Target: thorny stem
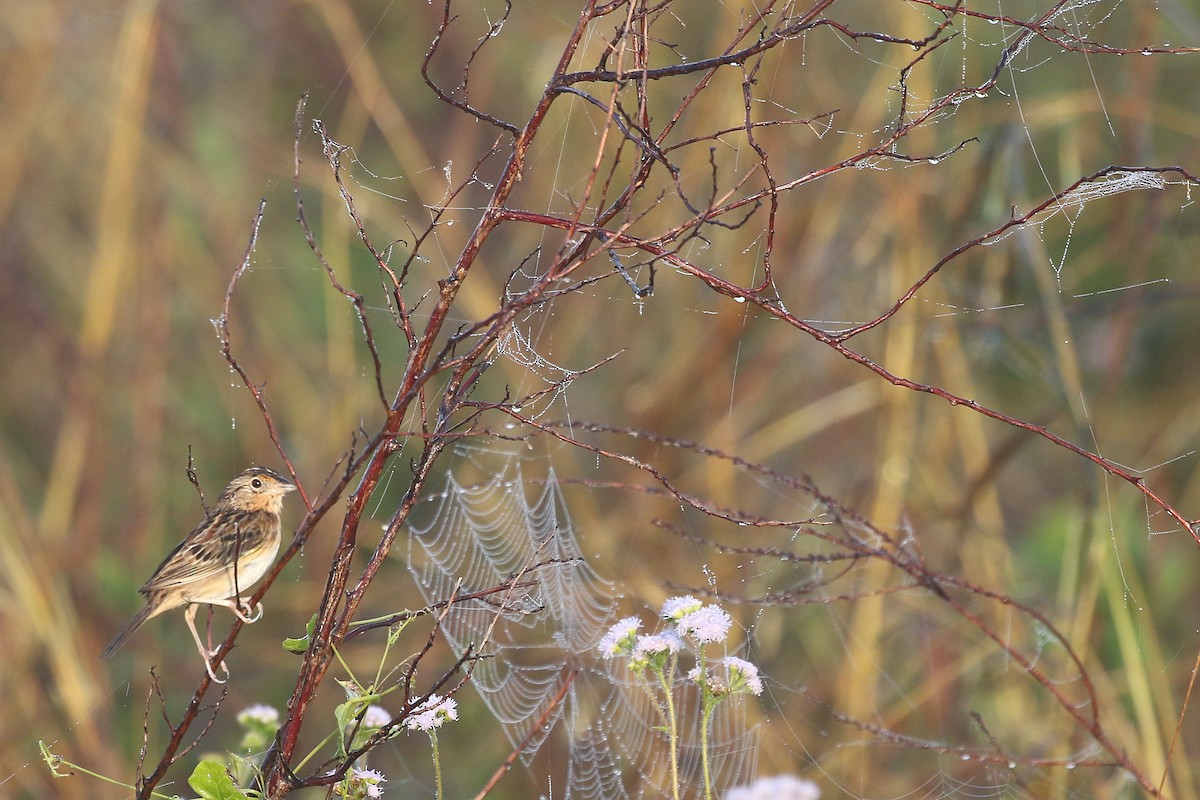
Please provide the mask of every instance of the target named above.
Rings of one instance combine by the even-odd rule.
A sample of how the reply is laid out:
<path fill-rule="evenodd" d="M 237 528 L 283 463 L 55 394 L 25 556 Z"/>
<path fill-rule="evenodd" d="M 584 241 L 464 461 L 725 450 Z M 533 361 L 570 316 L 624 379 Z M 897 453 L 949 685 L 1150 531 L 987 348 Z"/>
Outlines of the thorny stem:
<path fill-rule="evenodd" d="M 413 478 L 397 512 L 371 558 L 355 591 L 346 593 L 357 530 L 368 498 L 373 494 L 392 455 L 401 424 L 421 388 L 440 367 L 430 368 L 435 347 L 458 293 L 487 236 L 501 219 L 499 212 L 514 187 L 522 169 L 526 153 L 555 95 L 547 91 L 514 143 L 512 153 L 496 185 L 493 196 L 449 276 L 439 282 L 440 293 L 416 347 L 410 352 L 404 376 L 374 450 L 359 484 L 349 499 L 341 534 L 332 561 L 313 636 L 288 707 L 289 713 L 264 764 L 266 795 L 272 798 L 282 797 L 296 784 L 289 767 L 306 713 L 331 662 L 331 644 L 340 640 L 352 620 L 368 583 L 385 558 L 421 492 L 431 468 L 448 441 L 434 436 L 426 439 L 424 449 L 415 466 Z M 561 73 L 571 61 L 591 17 L 586 10 L 568 39 L 556 71 Z M 453 401 L 473 362 L 461 361 L 442 397 Z M 440 405 L 436 433 L 444 432 L 456 405 L 451 401 Z"/>

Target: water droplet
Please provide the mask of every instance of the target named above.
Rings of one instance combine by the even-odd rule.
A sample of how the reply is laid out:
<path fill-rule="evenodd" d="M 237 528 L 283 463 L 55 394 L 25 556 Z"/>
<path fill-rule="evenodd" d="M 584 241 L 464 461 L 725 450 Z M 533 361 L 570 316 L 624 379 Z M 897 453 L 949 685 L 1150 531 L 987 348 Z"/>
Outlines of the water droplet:
<path fill-rule="evenodd" d="M 936 165 L 940 162 L 940 158 L 928 158 L 928 163 L 932 165 Z"/>
<path fill-rule="evenodd" d="M 1143 49 L 1140 53 L 1144 56 L 1149 56 L 1153 54 L 1153 52 L 1149 49 Z"/>
<path fill-rule="evenodd" d="M 734 301 L 737 303 L 744 303 L 746 302 L 746 298 L 739 296 L 738 297 L 734 297 Z"/>

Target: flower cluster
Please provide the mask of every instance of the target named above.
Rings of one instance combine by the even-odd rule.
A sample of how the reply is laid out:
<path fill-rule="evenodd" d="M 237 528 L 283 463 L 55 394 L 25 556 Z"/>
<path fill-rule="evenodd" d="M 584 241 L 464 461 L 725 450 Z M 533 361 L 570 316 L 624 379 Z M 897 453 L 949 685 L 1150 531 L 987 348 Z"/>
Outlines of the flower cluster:
<path fill-rule="evenodd" d="M 704 604 L 693 596 L 678 596 L 666 600 L 660 613 L 661 619 L 673 626 L 655 633 L 640 635 L 641 622 L 636 616 L 625 617 L 612 626 L 600 641 L 598 648 L 606 660 L 622 655 L 630 658 L 630 669 L 639 672 L 648 668 L 661 676 L 669 660 L 674 659 L 688 640 L 701 650 L 705 645 L 725 642 L 733 623 L 732 617 L 719 606 Z M 758 695 L 763 691 L 763 683 L 756 666 L 740 658 L 729 657 L 720 662 L 724 667 L 724 674 L 702 674 L 704 667 L 698 666 L 689 673 L 689 678 L 707 689 L 715 696 L 746 693 Z"/>
<path fill-rule="evenodd" d="M 632 653 L 637 636 L 637 632 L 641 625 L 640 620 L 636 617 L 630 616 L 622 619 L 611 627 L 607 633 L 602 637 L 598 646 L 604 658 L 608 659 L 618 655 L 628 655 Z"/>
<path fill-rule="evenodd" d="M 379 729 L 392 722 L 392 718 L 389 712 L 379 705 L 369 705 L 361 721 L 361 727 L 369 729 Z"/>
<path fill-rule="evenodd" d="M 457 703 L 453 698 L 443 697 L 432 693 L 427 699 L 413 709 L 412 713 L 404 721 L 404 728 L 415 731 L 430 731 L 439 727 L 447 720 L 453 721 L 458 719 Z"/>
<path fill-rule="evenodd" d="M 238 723 L 244 726 L 248 726 L 252 724 L 260 724 L 277 728 L 280 716 L 278 710 L 270 705 L 262 704 L 255 704 L 247 707 L 238 713 L 236 718 Z"/>
<path fill-rule="evenodd" d="M 676 679 L 679 654 L 689 644 L 694 650 L 696 665 L 687 675 L 688 680 L 700 689 L 702 712 L 700 747 L 705 796 L 712 799 L 714 785 L 708 737 L 714 710 L 727 697 L 738 694 L 760 695 L 764 687 L 757 666 L 743 659 L 730 656 L 711 663 L 706 657 L 706 646 L 724 643 L 733 624 L 733 618 L 718 606 L 705 604 L 693 596 L 679 596 L 667 599 L 660 612 L 660 618 L 668 627 L 654 633 L 640 634 L 641 620 L 632 616 L 621 619 L 609 629 L 599 642 L 598 648 L 605 659 L 624 656 L 629 658 L 629 667 L 641 680 L 637 681 L 649 694 L 667 735 L 672 797 L 678 800 L 681 796 L 679 711 L 674 697 L 681 687 Z"/>
<path fill-rule="evenodd" d="M 445 721 L 458 719 L 457 702 L 452 698 L 431 694 L 426 699 L 413 708 L 400 724 L 405 730 L 427 732 L 434 744 L 434 762 L 438 789 L 438 798 L 442 798 L 440 765 L 437 746 L 436 731 Z M 351 699 L 347 711 L 339 716 L 345 721 L 347 735 L 354 734 L 348 749 L 356 749 L 362 746 L 370 736 L 394 722 L 392 715 L 382 706 L 371 704 L 348 719 L 348 712 L 352 712 L 354 704 L 364 702 L 369 697 L 355 685 L 343 682 Z M 385 777 L 379 770 L 365 768 L 365 756 L 364 766 L 353 769 L 334 789 L 335 794 L 347 800 L 371 800 L 382 797 Z"/>
<path fill-rule="evenodd" d="M 393 721 L 389 712 L 381 706 L 373 704 L 367 705 L 366 710 L 357 711 L 362 707 L 353 701 L 344 707 L 346 712 L 343 716 L 345 723 L 345 733 L 349 738 L 347 746 L 347 750 L 356 750 L 364 746 L 373 735 Z"/>
<path fill-rule="evenodd" d="M 688 675 L 689 679 L 697 683 L 706 680 L 706 687 L 709 693 L 717 697 L 734 694 L 750 693 L 757 696 L 763 692 L 763 684 L 756 665 L 736 657 L 726 657 L 720 662 L 725 668 L 724 675 L 712 674 L 702 677 L 700 667 L 693 668 Z"/>
<path fill-rule="evenodd" d="M 701 606 L 695 610 L 685 614 L 677 622 L 678 632 L 693 639 L 699 644 L 716 643 L 724 641 L 732 624 L 732 619 L 729 614 L 718 606 Z"/>
<path fill-rule="evenodd" d="M 789 775 L 780 775 L 766 778 L 761 778 L 750 785 L 730 789 L 724 796 L 725 800 L 819 800 L 821 794 L 819 786 L 812 781 Z"/>
<path fill-rule="evenodd" d="M 347 777 L 334 790 L 336 794 L 349 800 L 375 800 L 382 797 L 383 793 L 382 785 L 387 781 L 382 773 L 374 769 L 354 768 Z"/>
<path fill-rule="evenodd" d="M 255 704 L 244 709 L 237 714 L 236 721 L 244 728 L 244 734 L 240 744 L 240 750 L 254 752 L 265 750 L 273 740 L 280 726 L 280 716 L 278 710 L 271 706 L 263 704 Z"/>

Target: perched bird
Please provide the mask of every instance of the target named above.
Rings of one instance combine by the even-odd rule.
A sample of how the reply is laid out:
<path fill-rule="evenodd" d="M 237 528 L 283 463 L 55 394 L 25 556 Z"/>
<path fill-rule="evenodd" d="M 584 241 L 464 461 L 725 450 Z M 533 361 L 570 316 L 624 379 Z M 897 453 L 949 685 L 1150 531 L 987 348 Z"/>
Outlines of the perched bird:
<path fill-rule="evenodd" d="M 281 542 L 281 515 L 283 496 L 297 488 L 293 483 L 274 471 L 263 467 L 251 467 L 232 480 L 221 494 L 214 509 L 166 558 L 140 590 L 145 597 L 145 605 L 121 630 L 103 651 L 103 658 L 109 658 L 149 619 L 166 611 L 186 605 L 185 618 L 210 676 L 217 681 L 210 662 L 212 653 L 205 648 L 193 622 L 199 603 L 229 607 L 242 622 L 251 623 L 262 617 L 261 604 L 249 615 L 242 609 L 240 594 L 262 578 L 274 561 Z"/>

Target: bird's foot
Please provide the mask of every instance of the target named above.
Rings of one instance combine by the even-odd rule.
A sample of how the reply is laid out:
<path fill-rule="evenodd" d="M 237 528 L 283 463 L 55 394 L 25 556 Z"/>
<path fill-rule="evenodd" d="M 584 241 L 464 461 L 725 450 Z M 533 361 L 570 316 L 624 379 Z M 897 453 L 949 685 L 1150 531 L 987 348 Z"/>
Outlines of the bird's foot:
<path fill-rule="evenodd" d="M 252 624 L 258 621 L 262 618 L 264 611 L 262 604 L 258 602 L 252 609 L 248 604 L 243 607 L 239 601 L 230 605 L 232 612 L 244 623 Z"/>
<path fill-rule="evenodd" d="M 215 652 L 205 654 L 202 652 L 207 673 L 213 682 L 219 684 L 224 684 L 228 681 L 230 674 L 227 665 L 223 661 L 218 665 L 225 678 L 218 678 L 213 669 L 211 659 Z"/>

